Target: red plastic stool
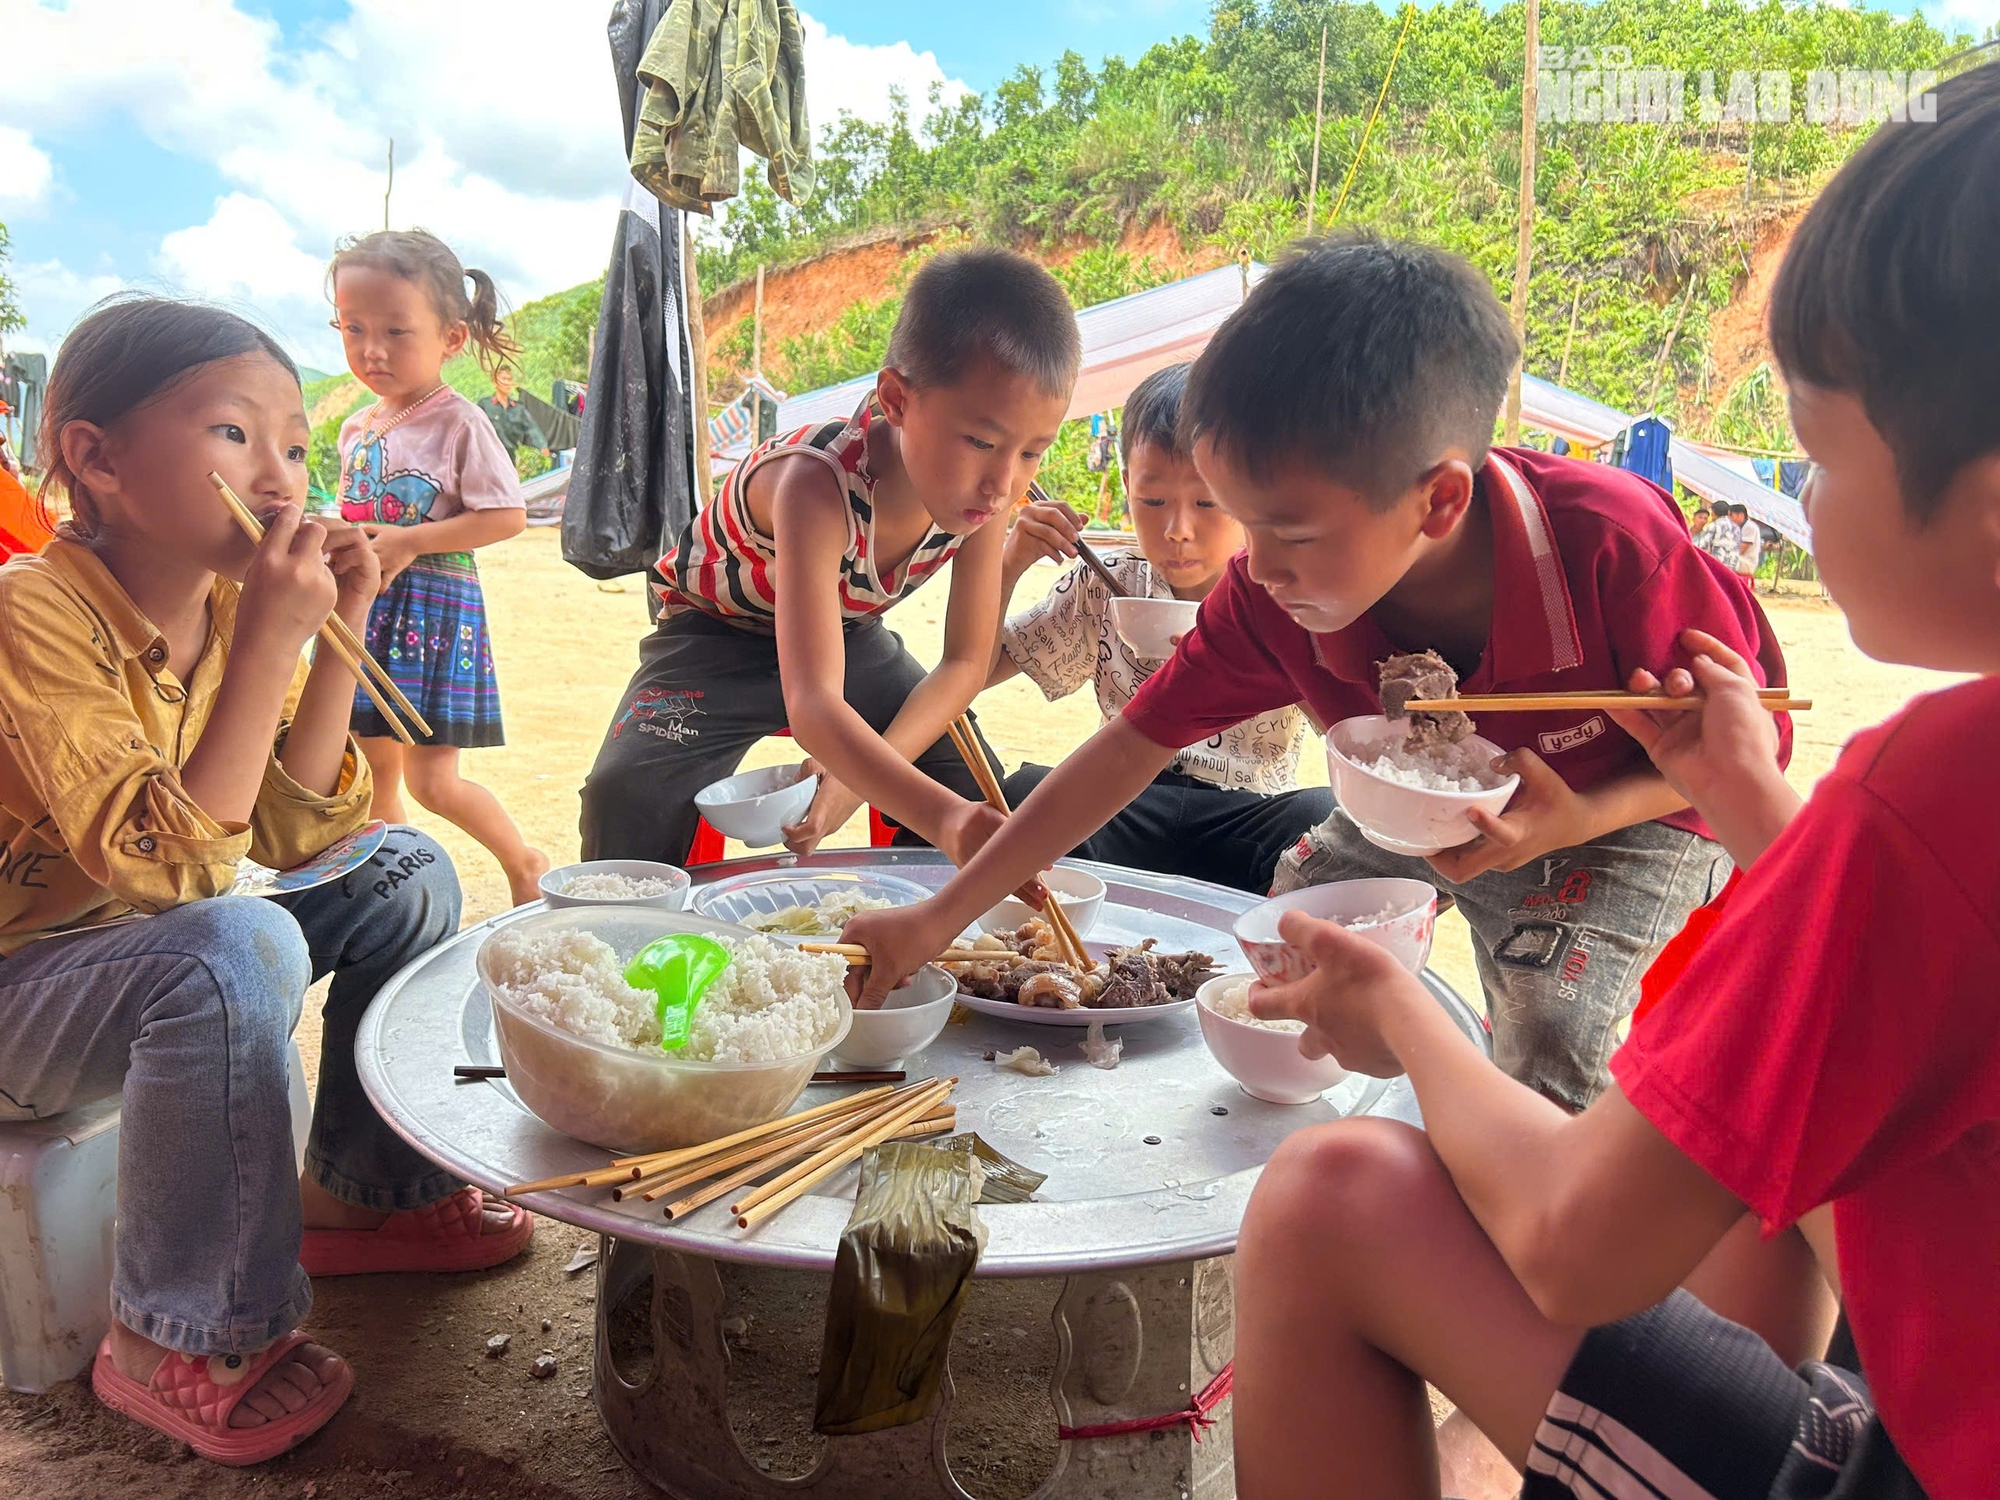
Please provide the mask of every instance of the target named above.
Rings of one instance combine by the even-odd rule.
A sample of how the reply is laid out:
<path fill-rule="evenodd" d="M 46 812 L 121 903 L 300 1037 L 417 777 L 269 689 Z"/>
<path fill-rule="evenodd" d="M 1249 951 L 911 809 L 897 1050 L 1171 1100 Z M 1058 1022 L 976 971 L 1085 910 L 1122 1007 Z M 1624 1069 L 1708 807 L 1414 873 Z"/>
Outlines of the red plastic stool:
<path fill-rule="evenodd" d="M 725 856 L 725 837 L 704 818 L 700 818 L 686 861 L 687 865 L 692 866 L 722 861 Z M 887 847 L 892 843 L 897 830 L 871 804 L 869 808 L 870 846 L 876 848 Z M 792 738 L 789 728 L 776 731 L 773 737 Z"/>

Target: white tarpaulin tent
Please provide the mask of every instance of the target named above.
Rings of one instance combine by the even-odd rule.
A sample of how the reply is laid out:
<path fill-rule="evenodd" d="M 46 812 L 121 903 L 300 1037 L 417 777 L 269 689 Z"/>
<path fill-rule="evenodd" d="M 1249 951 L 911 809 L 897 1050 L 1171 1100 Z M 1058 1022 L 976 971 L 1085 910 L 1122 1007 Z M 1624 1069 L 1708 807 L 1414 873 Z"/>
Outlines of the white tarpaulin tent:
<path fill-rule="evenodd" d="M 1193 359 L 1267 269 L 1254 262 L 1246 269 L 1231 265 L 1082 310 L 1077 316 L 1084 360 L 1067 416 L 1073 419 L 1116 408 L 1145 376 L 1176 362 Z M 1670 444 L 1675 477 L 1705 499 L 1745 504 L 1751 515 L 1809 550 L 1810 532 L 1800 503 L 1732 469 L 1712 455 L 1676 435 Z M 1523 376 L 1523 423 L 1587 447 L 1601 447 L 1638 419 L 1534 376 Z M 873 374 L 787 399 L 778 408 L 777 427 L 780 432 L 851 414 L 873 387 Z M 714 451 L 715 468 L 723 470 L 749 450 L 747 441 Z"/>

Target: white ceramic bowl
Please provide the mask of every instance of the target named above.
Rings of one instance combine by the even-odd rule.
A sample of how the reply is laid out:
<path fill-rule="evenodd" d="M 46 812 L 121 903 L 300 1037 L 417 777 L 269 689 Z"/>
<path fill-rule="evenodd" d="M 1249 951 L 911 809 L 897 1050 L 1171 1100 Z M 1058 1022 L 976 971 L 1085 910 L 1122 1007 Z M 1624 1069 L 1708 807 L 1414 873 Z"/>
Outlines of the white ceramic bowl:
<path fill-rule="evenodd" d="M 751 847 L 769 847 L 783 843 L 783 829 L 800 821 L 809 809 L 818 786 L 818 778 L 798 779 L 802 762 L 741 773 L 704 787 L 693 799 L 698 810 L 718 831 Z"/>
<path fill-rule="evenodd" d="M 1519 784 L 1519 775 L 1508 775 L 1493 789 L 1475 792 L 1439 791 L 1410 786 L 1364 769 L 1362 762 L 1372 760 L 1408 735 L 1408 723 L 1377 715 L 1346 719 L 1333 727 L 1326 738 L 1330 779 L 1337 802 L 1369 841 L 1393 852 L 1423 857 L 1466 843 L 1479 834 L 1466 815 L 1475 807 L 1497 815 L 1504 809 Z M 1501 748 L 1476 734 L 1463 741 L 1493 757 L 1502 754 Z"/>
<path fill-rule="evenodd" d="M 1086 871 L 1059 864 L 1041 875 L 1042 881 L 1058 898 L 1065 914 L 1069 917 L 1079 936 L 1087 936 L 1099 916 L 1106 898 L 1106 885 L 1100 878 Z M 1011 934 L 1031 918 L 1041 915 L 1018 899 L 1010 896 L 979 918 L 981 932 Z"/>
<path fill-rule="evenodd" d="M 684 869 L 665 863 L 635 860 L 599 860 L 579 863 L 551 870 L 540 879 L 539 887 L 548 906 L 552 909 L 610 905 L 678 911 L 686 907 L 691 878 Z M 568 894 L 566 887 L 581 876 L 604 875 L 672 881 L 673 889 L 661 895 L 633 897 L 591 897 Z"/>
<path fill-rule="evenodd" d="M 1292 982 L 1304 977 L 1315 967 L 1307 956 L 1280 938 L 1278 924 L 1283 913 L 1295 910 L 1340 924 L 1391 953 L 1411 974 L 1422 972 L 1433 940 L 1437 901 L 1436 889 L 1420 880 L 1381 878 L 1318 884 L 1264 901 L 1235 919 L 1232 933 L 1258 975 L 1273 982 Z"/>
<path fill-rule="evenodd" d="M 846 1038 L 832 1053 L 833 1058 L 849 1069 L 891 1068 L 901 1059 L 922 1051 L 940 1035 L 949 1019 L 957 992 L 956 981 L 938 965 L 926 965 L 886 998 L 881 1009 L 856 1009 Z"/>
<path fill-rule="evenodd" d="M 1194 629 L 1200 601 L 1148 598 L 1114 598 L 1109 606 L 1112 625 L 1120 639 L 1140 660 L 1163 661 L 1175 654 L 1174 637 L 1184 635 Z"/>
<path fill-rule="evenodd" d="M 1292 1105 L 1312 1102 L 1347 1076 L 1347 1071 L 1331 1056 L 1310 1060 L 1300 1051 L 1301 1033 L 1271 1029 L 1224 1016 L 1210 1007 L 1226 987 L 1250 981 L 1254 976 L 1238 972 L 1211 978 L 1196 991 L 1197 1014 L 1203 1038 L 1215 1059 L 1252 1096 L 1275 1104 Z"/>
<path fill-rule="evenodd" d="M 495 938 L 490 935 L 477 954 L 477 970 L 492 1007 L 496 1038 L 508 1083 L 529 1109 L 559 1131 L 612 1151 L 643 1152 L 695 1145 L 773 1119 L 787 1110 L 807 1086 L 821 1056 L 843 1043 L 853 1012 L 843 995 L 837 1026 L 804 1053 L 759 1063 L 704 1063 L 656 1050 L 645 1051 L 591 1042 L 522 1011 L 502 996 L 492 978 L 488 960 Z M 607 942 L 625 962 L 656 938 L 681 931 L 745 938 L 747 930 L 691 914 L 615 905 L 595 905 L 529 915 L 505 924 L 500 933 L 589 931 Z"/>

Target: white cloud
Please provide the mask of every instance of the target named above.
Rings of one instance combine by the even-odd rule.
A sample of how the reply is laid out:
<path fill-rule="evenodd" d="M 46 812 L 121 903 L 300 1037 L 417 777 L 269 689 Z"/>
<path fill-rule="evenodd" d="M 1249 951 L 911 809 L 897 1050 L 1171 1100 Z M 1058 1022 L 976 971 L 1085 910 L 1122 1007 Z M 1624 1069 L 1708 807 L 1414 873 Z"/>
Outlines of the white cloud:
<path fill-rule="evenodd" d="M 8 6 L 8 85 L 0 91 L 0 132 L 87 133 L 109 139 L 133 128 L 164 149 L 210 164 L 230 189 L 217 203 L 188 204 L 188 223 L 151 247 L 103 246 L 124 274 L 250 304 L 313 364 L 336 361 L 339 349 L 325 326 L 323 267 L 339 237 L 381 224 L 386 142 L 397 143 L 392 222 L 434 230 L 519 304 L 601 273 L 626 179 L 616 89 L 601 19 L 538 0 L 352 0 L 349 14 L 290 45 L 274 22 L 238 8 L 239 0 L 18 0 Z M 808 109 L 817 130 L 845 110 L 875 121 L 888 118 L 891 86 L 901 87 L 920 114 L 935 83 L 954 98 L 965 86 L 946 78 L 934 55 L 907 46 L 859 47 L 807 16 Z M 73 298 L 42 303 L 22 280 L 35 335 L 51 343 L 73 314 Z M 38 152 L 12 169 L 36 195 L 49 190 L 47 158 Z M 13 179 L 0 174 L 0 199 Z"/>
<path fill-rule="evenodd" d="M 56 260 L 13 264 L 8 271 L 20 304 L 31 313 L 30 325 L 26 331 L 8 336 L 9 347 L 50 353 L 66 331 L 88 307 L 128 285 L 128 280 L 107 269 L 82 273 Z"/>
<path fill-rule="evenodd" d="M 885 123 L 892 115 L 892 90 L 901 90 L 919 124 L 928 112 L 932 87 L 941 89 L 944 102 L 953 103 L 971 91 L 961 80 L 948 78 L 933 51 L 916 52 L 905 40 L 884 46 L 859 45 L 833 33 L 810 14 L 801 14 L 806 40 L 806 86 L 808 116 L 816 137 L 844 111 L 867 121 Z"/>
<path fill-rule="evenodd" d="M 35 207 L 41 202 L 52 181 L 52 165 L 47 155 L 37 147 L 26 130 L 0 124 L 0 207 L 14 209 Z"/>
<path fill-rule="evenodd" d="M 218 202 L 208 222 L 172 232 L 162 239 L 157 264 L 162 275 L 172 284 L 193 295 L 216 299 L 274 299 L 293 295 L 324 273 L 324 261 L 300 249 L 292 224 L 266 200 L 234 192 Z"/>

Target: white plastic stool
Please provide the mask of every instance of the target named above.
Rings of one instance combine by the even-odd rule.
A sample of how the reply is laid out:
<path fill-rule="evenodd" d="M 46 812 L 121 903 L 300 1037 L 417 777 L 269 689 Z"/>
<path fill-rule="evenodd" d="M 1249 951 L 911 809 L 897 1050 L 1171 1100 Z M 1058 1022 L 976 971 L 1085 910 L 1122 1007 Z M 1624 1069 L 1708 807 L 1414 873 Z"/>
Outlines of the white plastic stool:
<path fill-rule="evenodd" d="M 109 1324 L 109 1287 L 113 1265 L 120 1100 L 112 1098 L 47 1119 L 0 1123 L 0 1374 L 10 1388 L 35 1394 L 76 1375 L 88 1366 Z M 289 1052 L 289 1091 L 294 1151 L 301 1169 L 312 1104 L 296 1042 Z"/>

